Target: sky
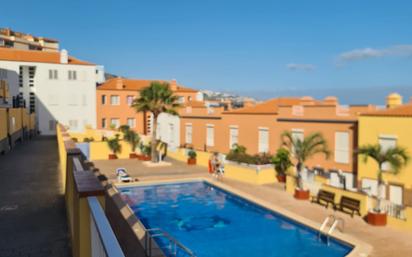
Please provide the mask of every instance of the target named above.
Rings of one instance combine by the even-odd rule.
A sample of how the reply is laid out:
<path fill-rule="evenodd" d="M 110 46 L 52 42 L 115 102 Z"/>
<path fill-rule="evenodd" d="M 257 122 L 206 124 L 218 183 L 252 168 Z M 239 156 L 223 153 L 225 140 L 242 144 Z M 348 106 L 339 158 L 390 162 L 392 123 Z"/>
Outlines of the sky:
<path fill-rule="evenodd" d="M 371 1 L 291 0 L 285 1 L 247 0 L 178 0 L 128 1 L 88 0 L 79 1 L 44 0 L 40 1 L 7 1 L 3 3 L 0 19 L 0 27 L 6 27 L 36 35 L 59 39 L 63 48 L 68 50 L 70 55 L 105 66 L 107 72 L 131 78 L 176 80 L 183 85 L 195 88 L 238 93 L 264 99 L 279 96 L 312 94 L 316 97 L 336 95 L 349 103 L 380 103 L 387 92 L 398 91 L 408 98 L 412 95 L 412 1 Z"/>

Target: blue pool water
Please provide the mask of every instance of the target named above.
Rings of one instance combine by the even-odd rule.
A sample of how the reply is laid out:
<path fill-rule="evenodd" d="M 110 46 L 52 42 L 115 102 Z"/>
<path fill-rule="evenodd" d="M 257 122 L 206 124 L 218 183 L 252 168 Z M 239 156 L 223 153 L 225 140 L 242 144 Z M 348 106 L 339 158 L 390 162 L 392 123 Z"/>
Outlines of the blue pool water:
<path fill-rule="evenodd" d="M 325 242 L 318 241 L 318 235 L 316 231 L 228 192 L 204 182 L 191 182 L 189 183 L 167 184 L 127 187 L 119 188 L 123 199 L 128 203 L 136 215 L 147 228 L 160 228 L 168 233 L 194 252 L 199 257 L 260 256 L 286 257 L 299 256 L 336 257 L 345 256 L 351 251 L 352 247 L 331 239 L 329 247 Z M 158 244 L 162 247 L 166 242 L 156 238 Z M 185 256 L 181 251 L 179 256 Z M 165 249 L 165 254 L 170 256 Z"/>

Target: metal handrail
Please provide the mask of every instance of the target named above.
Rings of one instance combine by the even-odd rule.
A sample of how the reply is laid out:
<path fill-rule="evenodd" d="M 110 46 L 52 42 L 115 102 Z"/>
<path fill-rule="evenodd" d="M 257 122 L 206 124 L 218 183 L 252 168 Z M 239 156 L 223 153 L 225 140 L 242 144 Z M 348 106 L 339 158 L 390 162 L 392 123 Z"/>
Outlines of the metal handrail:
<path fill-rule="evenodd" d="M 318 239 L 320 240 L 322 234 L 324 234 L 326 237 L 327 244 L 329 245 L 330 236 L 338 225 L 341 224 L 341 228 L 339 229 L 342 233 L 344 229 L 344 220 L 341 218 L 340 217 L 336 218 L 335 215 L 329 215 L 324 221 L 320 227 L 319 230 Z M 331 220 L 332 222 L 327 233 L 323 232 L 323 231 L 330 222 Z"/>
<path fill-rule="evenodd" d="M 177 240 L 168 233 L 164 231 L 159 228 L 153 228 L 149 229 L 145 229 L 145 245 L 146 255 L 150 257 L 152 256 L 152 239 L 156 237 L 163 237 L 170 241 L 169 242 L 169 247 L 171 251 L 173 251 L 174 256 L 177 256 L 177 247 L 178 247 L 183 250 L 187 254 L 192 257 L 196 257 L 196 256 L 192 251 Z M 156 232 L 153 234 L 149 233 L 151 232 Z"/>

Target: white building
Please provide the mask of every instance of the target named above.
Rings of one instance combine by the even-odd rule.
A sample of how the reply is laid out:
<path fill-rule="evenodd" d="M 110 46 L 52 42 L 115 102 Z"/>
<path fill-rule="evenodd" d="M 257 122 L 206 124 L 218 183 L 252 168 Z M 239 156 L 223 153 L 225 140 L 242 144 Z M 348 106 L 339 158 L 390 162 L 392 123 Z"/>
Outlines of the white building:
<path fill-rule="evenodd" d="M 79 60 L 68 55 L 66 49 L 58 52 L 31 51 L 14 49 L 0 48 L 0 68 L 2 76 L 0 79 L 7 80 L 11 96 L 21 96 L 30 112 L 36 112 L 37 122 L 37 127 L 42 135 L 51 135 L 55 134 L 55 125 L 57 121 L 73 130 L 81 131 L 87 125 L 92 127 L 96 127 L 96 83 L 103 83 L 103 68 L 94 64 Z"/>

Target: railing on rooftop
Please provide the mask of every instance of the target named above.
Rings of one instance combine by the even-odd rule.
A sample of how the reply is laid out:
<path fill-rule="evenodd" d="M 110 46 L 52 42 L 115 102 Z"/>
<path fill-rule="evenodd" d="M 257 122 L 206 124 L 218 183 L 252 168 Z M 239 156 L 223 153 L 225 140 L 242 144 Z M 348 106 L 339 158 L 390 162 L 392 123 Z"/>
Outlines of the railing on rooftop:
<path fill-rule="evenodd" d="M 95 197 L 88 197 L 88 203 L 90 210 L 90 221 L 91 249 L 91 257 L 125 257 L 116 238 L 101 206 L 98 199 Z"/>

